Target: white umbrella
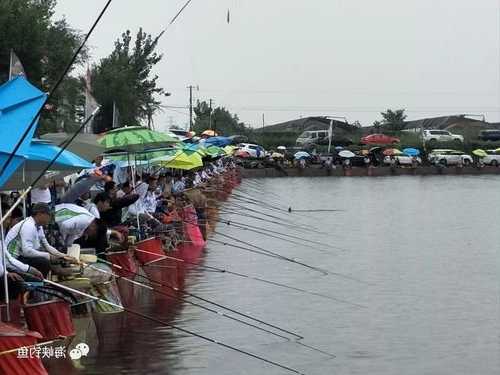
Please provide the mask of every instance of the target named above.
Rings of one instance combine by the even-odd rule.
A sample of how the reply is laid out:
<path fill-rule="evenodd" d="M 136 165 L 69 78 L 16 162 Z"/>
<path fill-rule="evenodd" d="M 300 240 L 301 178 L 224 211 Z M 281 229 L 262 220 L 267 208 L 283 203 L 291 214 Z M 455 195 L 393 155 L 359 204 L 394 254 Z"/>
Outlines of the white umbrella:
<path fill-rule="evenodd" d="M 348 150 L 344 150 L 340 152 L 339 153 L 338 155 L 344 158 L 351 158 L 355 157 L 355 154 L 352 152 Z"/>

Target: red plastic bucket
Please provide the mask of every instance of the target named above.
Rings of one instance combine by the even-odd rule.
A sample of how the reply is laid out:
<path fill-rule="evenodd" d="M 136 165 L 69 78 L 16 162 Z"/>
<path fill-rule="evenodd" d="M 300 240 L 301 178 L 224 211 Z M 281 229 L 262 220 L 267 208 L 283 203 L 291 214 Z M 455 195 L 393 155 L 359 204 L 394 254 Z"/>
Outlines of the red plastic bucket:
<path fill-rule="evenodd" d="M 48 301 L 26 305 L 24 307 L 25 318 L 29 329 L 40 333 L 45 340 L 52 340 L 61 337 L 61 336 L 66 337 L 74 336 L 76 333 L 71 317 L 70 306 L 67 302 L 59 300 Z"/>
<path fill-rule="evenodd" d="M 138 260 L 142 265 L 157 261 L 166 258 L 163 248 L 162 242 L 160 238 L 151 238 L 146 240 L 136 243 L 136 248 L 135 255 Z"/>
<path fill-rule="evenodd" d="M 10 323 L 20 324 L 21 322 L 21 304 L 18 298 L 14 300 L 10 300 L 9 303 L 10 319 Z M 1 320 L 2 322 L 9 323 L 7 319 L 7 307 L 4 302 L 3 304 L 0 304 L 0 312 Z"/>
<path fill-rule="evenodd" d="M 35 349 L 31 345 L 35 345 L 41 336 L 36 332 L 32 332 L 4 323 L 0 323 L 0 352 L 2 352 L 14 349 L 18 349 L 18 351 L 8 354 L 2 356 L 0 362 L 0 374 L 24 375 L 28 374 L 33 375 L 49 375 L 44 367 L 39 356 L 35 355 L 30 355 L 30 348 Z"/>
<path fill-rule="evenodd" d="M 108 260 L 115 265 L 120 266 L 118 267 L 113 266 L 113 272 L 117 274 L 122 277 L 130 278 L 134 278 L 136 275 L 138 270 L 137 265 L 132 256 L 126 251 L 120 252 L 107 253 L 106 256 Z"/>

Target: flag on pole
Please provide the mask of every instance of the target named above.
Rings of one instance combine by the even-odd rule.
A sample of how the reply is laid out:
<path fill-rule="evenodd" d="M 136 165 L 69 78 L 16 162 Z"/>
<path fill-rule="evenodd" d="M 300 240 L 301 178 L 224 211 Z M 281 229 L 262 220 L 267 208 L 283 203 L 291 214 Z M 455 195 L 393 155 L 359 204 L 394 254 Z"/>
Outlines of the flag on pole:
<path fill-rule="evenodd" d="M 85 80 L 86 85 L 85 94 L 85 120 L 90 117 L 99 106 L 97 102 L 91 93 L 91 73 L 88 67 Z M 84 132 L 88 134 L 92 133 L 93 125 L 93 119 L 85 127 Z"/>
<path fill-rule="evenodd" d="M 11 50 L 10 55 L 10 61 L 9 80 L 10 80 L 18 76 L 26 76 L 23 65 L 18 57 L 14 52 L 15 51 Z"/>

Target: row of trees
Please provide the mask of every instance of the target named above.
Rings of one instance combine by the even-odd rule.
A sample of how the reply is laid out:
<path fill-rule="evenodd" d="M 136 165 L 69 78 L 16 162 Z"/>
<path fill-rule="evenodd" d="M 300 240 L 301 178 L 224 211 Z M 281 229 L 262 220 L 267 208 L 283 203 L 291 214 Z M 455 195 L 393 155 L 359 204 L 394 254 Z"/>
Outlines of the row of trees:
<path fill-rule="evenodd" d="M 14 51 L 21 61 L 29 80 L 44 91 L 50 92 L 83 40 L 84 35 L 70 26 L 65 19 L 54 19 L 54 10 L 58 0 L 1 0 L 0 5 L 0 82 L 6 82 L 9 74 L 10 50 Z M 160 107 L 159 97 L 166 93 L 157 83 L 158 77 L 152 74 L 152 68 L 162 60 L 162 56 L 156 52 L 158 40 L 140 29 L 134 39 L 130 31 L 125 31 L 115 43 L 114 51 L 107 57 L 90 67 L 92 86 L 92 94 L 102 107 L 100 116 L 94 121 L 94 131 L 99 132 L 109 129 L 112 123 L 113 109 L 114 103 L 120 112 L 121 124 L 133 125 L 145 121 L 151 120 Z M 83 119 L 85 103 L 85 77 L 74 76 L 75 70 L 85 68 L 90 58 L 88 49 L 84 48 L 71 68 L 70 72 L 52 98 L 42 116 L 39 129 L 40 133 L 62 130 L 73 131 Z"/>

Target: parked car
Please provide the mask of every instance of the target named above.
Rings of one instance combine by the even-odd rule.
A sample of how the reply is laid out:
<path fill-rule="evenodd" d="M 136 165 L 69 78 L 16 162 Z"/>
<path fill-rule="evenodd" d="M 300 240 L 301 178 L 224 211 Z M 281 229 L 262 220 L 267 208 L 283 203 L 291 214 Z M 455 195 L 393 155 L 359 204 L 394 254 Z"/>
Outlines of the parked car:
<path fill-rule="evenodd" d="M 266 152 L 264 148 L 262 146 L 254 144 L 244 143 L 242 143 L 238 145 L 239 150 L 241 151 L 248 152 L 249 156 L 255 158 L 263 158 L 266 156 Z"/>
<path fill-rule="evenodd" d="M 453 134 L 451 132 L 444 130 L 424 130 L 423 134 L 423 138 L 425 142 L 430 142 L 428 143 L 437 142 L 450 142 L 454 141 L 463 143 L 464 139 L 465 138 L 461 135 Z"/>
<path fill-rule="evenodd" d="M 441 164 L 446 166 L 451 165 L 456 165 L 461 163 L 464 165 L 469 165 L 473 163 L 473 158 L 469 155 L 468 155 L 461 151 L 444 149 L 436 149 L 431 152 L 428 157 L 429 162 L 436 164 Z"/>
<path fill-rule="evenodd" d="M 329 139 L 328 130 L 318 130 L 316 131 L 306 131 L 301 134 L 296 140 L 296 145 L 309 148 L 314 145 L 329 145 Z M 347 146 L 353 144 L 352 140 L 346 137 L 341 137 L 337 135 L 333 134 L 332 139 L 332 145 L 336 145 Z"/>
<path fill-rule="evenodd" d="M 389 136 L 384 134 L 371 134 L 364 137 L 362 137 L 360 143 L 363 144 L 378 144 L 382 145 L 387 144 L 393 144 L 400 143 L 400 139 L 396 137 Z"/>
<path fill-rule="evenodd" d="M 478 138 L 483 141 L 499 141 L 500 139 L 500 130 L 483 130 L 479 132 Z"/>
<path fill-rule="evenodd" d="M 483 158 L 482 157 L 482 162 L 486 165 L 495 166 L 499 166 L 500 164 L 500 153 L 496 153 L 498 152 L 495 150 L 487 150 L 488 155 Z"/>
<path fill-rule="evenodd" d="M 396 156 L 392 156 L 396 159 L 396 164 L 399 165 L 412 165 L 413 159 L 413 157 L 405 155 L 394 155 Z M 384 164 L 391 164 L 391 156 L 385 156 L 384 159 Z M 420 165 L 422 164 L 422 160 L 420 157 L 416 157 L 417 164 Z"/>

